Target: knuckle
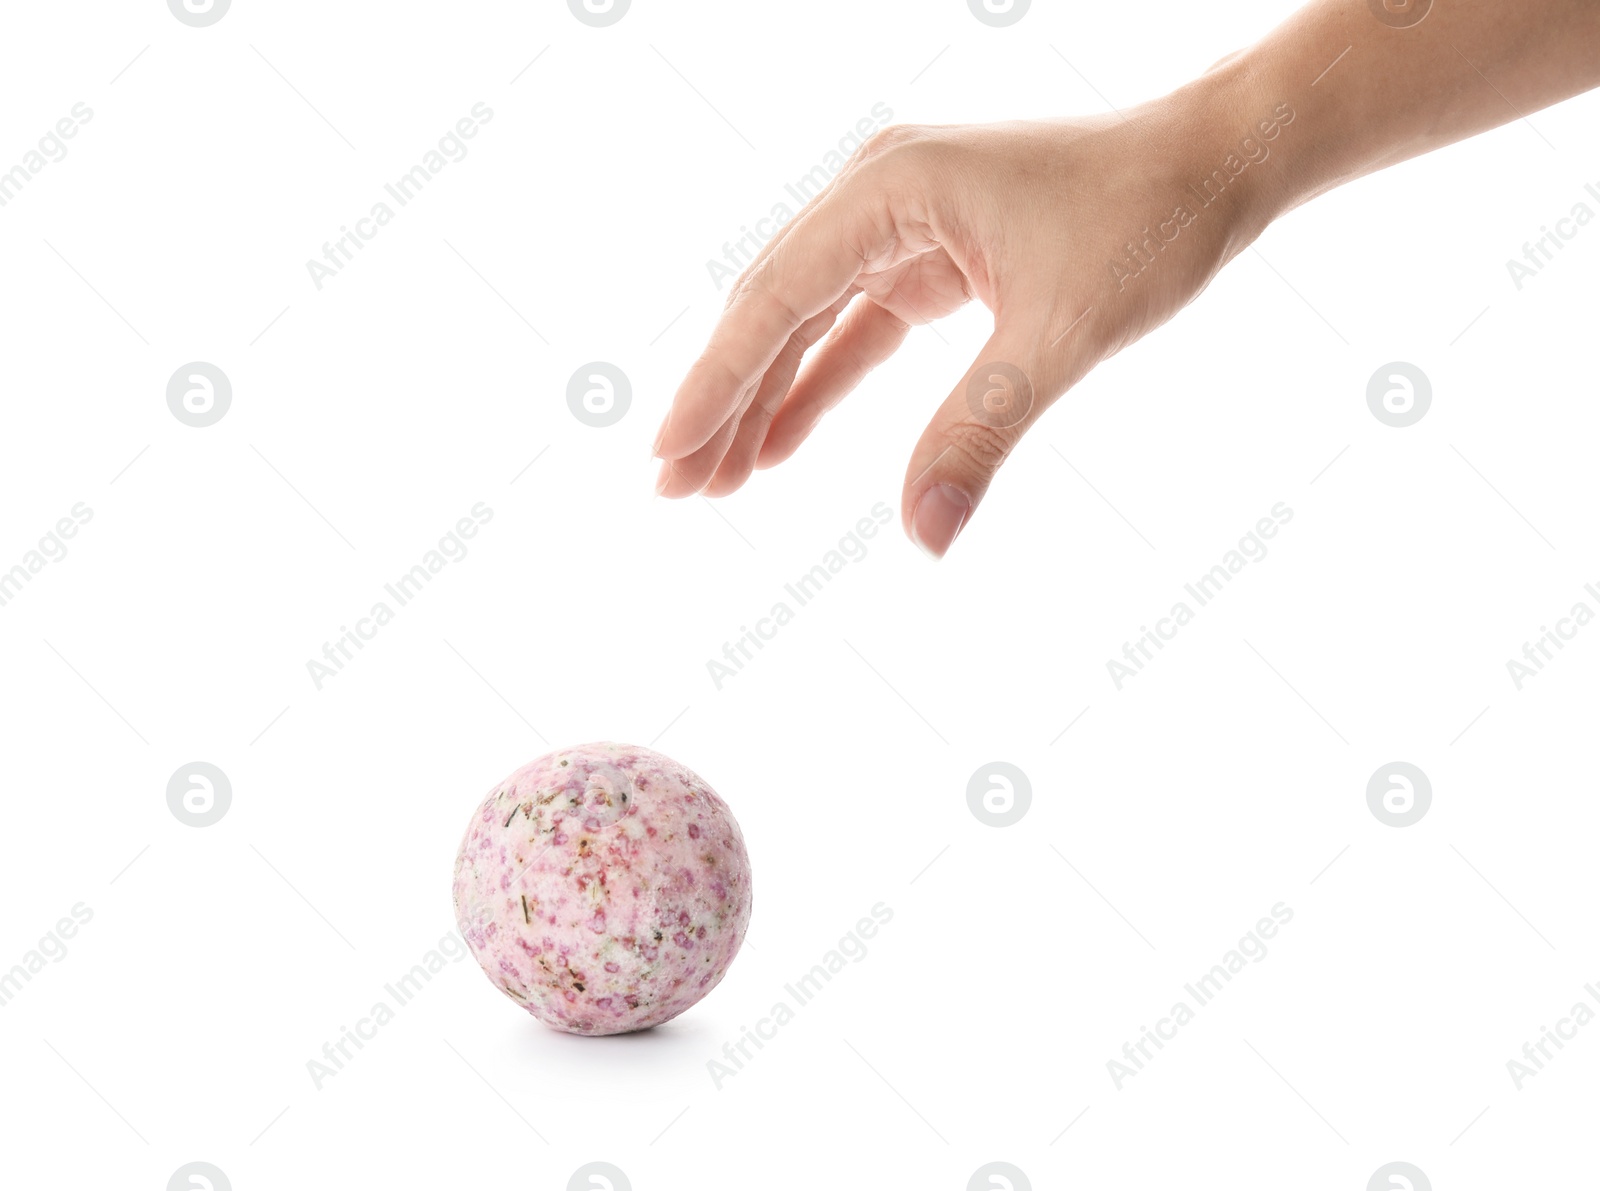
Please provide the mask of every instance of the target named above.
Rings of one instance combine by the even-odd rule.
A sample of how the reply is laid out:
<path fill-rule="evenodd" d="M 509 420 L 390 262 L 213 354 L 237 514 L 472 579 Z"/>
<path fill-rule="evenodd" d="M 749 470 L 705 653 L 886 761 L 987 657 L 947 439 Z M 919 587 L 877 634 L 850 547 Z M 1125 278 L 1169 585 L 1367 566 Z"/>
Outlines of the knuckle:
<path fill-rule="evenodd" d="M 998 469 L 1007 457 L 1015 444 L 1016 436 L 1013 430 L 986 424 L 980 421 L 963 421 L 952 424 L 946 433 L 955 451 L 971 462 L 981 473 L 988 474 Z"/>
<path fill-rule="evenodd" d="M 783 266 L 777 253 L 770 253 L 749 266 L 733 284 L 724 303 L 724 316 L 741 307 L 760 317 L 763 323 L 786 337 L 796 333 L 806 321 L 785 295 L 779 271 Z"/>
<path fill-rule="evenodd" d="M 925 143 L 928 131 L 922 126 L 909 124 L 893 124 L 881 128 L 869 136 L 858 151 L 858 157 L 861 162 L 876 161 L 888 156 L 904 156 L 907 149 Z"/>
<path fill-rule="evenodd" d="M 777 253 L 771 253 L 755 264 L 748 275 L 745 288 L 748 292 L 758 296 L 792 331 L 799 328 L 805 320 L 789 301 L 784 292 L 785 288 L 778 274 L 783 258 Z"/>

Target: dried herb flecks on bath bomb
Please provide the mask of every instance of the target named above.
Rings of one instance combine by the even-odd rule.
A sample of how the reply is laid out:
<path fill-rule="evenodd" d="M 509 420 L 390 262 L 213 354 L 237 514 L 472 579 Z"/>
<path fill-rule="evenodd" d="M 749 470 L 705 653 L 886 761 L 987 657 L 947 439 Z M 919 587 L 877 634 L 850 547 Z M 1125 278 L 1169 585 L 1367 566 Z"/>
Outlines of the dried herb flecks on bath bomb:
<path fill-rule="evenodd" d="M 726 803 L 696 774 L 666 756 L 641 747 L 604 742 L 557 750 L 532 762 L 496 785 L 472 817 L 457 856 L 453 896 L 460 931 L 486 974 L 501 991 L 547 1026 L 577 1034 L 602 1035 L 642 1030 L 669 1020 L 697 1003 L 721 980 L 742 944 L 751 914 L 751 867 L 742 834 Z"/>

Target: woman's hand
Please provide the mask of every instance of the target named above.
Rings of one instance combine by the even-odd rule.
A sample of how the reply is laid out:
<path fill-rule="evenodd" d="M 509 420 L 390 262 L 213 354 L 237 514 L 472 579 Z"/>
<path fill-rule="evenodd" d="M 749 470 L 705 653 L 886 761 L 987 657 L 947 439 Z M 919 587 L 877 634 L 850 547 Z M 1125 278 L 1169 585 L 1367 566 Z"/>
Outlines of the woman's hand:
<path fill-rule="evenodd" d="M 941 557 L 964 526 L 1007 455 L 1050 404 L 1095 366 L 1178 312 L 1280 213 L 1345 181 L 1506 122 L 1600 83 L 1600 4 L 1593 0 L 1519 0 L 1517 4 L 1435 5 L 1432 0 L 1314 0 L 1265 38 L 1164 99 L 1102 118 L 960 127 L 890 127 L 873 136 L 823 192 L 772 240 L 738 282 L 706 349 L 679 389 L 656 443 L 665 495 L 726 494 L 741 486 L 753 470 L 787 459 L 830 409 L 901 344 L 910 325 L 934 320 L 976 297 L 995 314 L 995 333 L 934 414 L 911 456 L 901 504 L 905 530 L 930 554 Z"/>
<path fill-rule="evenodd" d="M 906 531 L 932 556 L 944 555 L 1019 438 L 1059 396 L 1098 363 L 1139 338 L 1186 305 L 1265 225 L 1266 172 L 1278 139 L 1296 135 L 1292 110 L 1249 106 L 1220 75 L 1123 117 L 944 127 L 891 126 L 872 138 L 823 192 L 771 242 L 735 285 L 718 327 L 675 398 L 656 444 L 664 495 L 725 495 L 740 487 L 754 470 L 788 459 L 825 414 L 902 344 L 910 326 L 938 319 L 975 298 L 993 310 L 996 330 L 965 376 L 958 377 L 912 452 L 901 505 Z"/>

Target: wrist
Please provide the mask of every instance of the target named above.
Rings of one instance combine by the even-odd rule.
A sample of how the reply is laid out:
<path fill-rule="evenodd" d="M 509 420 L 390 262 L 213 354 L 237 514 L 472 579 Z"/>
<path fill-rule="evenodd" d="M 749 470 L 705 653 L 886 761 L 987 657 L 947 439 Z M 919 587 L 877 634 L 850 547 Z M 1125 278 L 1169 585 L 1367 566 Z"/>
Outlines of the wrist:
<path fill-rule="evenodd" d="M 1242 246 L 1256 239 L 1270 223 L 1317 192 L 1307 184 L 1309 165 L 1317 151 L 1304 116 L 1304 102 L 1259 69 L 1246 52 L 1227 59 L 1168 97 L 1180 113 L 1180 134 L 1191 179 L 1187 181 L 1188 196 L 1204 204 L 1226 200 Z"/>

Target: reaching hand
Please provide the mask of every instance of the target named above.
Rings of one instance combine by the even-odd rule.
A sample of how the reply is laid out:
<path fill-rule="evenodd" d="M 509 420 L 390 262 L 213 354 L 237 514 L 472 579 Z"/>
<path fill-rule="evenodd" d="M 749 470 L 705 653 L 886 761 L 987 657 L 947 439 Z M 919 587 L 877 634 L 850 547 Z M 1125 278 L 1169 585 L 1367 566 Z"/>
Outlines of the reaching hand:
<path fill-rule="evenodd" d="M 1365 0 L 1316 0 L 1268 38 L 1164 99 L 1107 117 L 971 126 L 890 126 L 871 138 L 822 192 L 768 244 L 736 284 L 709 343 L 681 385 L 656 441 L 663 495 L 725 495 L 794 452 L 826 413 L 901 345 L 911 326 L 938 319 L 975 297 L 994 313 L 994 334 L 938 407 L 912 451 L 902 497 L 902 521 L 909 535 L 935 558 L 946 553 L 1016 443 L 1054 401 L 1100 362 L 1141 338 L 1185 306 L 1280 213 L 1335 184 L 1496 124 L 1600 82 L 1600 17 L 1592 0 L 1541 0 L 1436 11 L 1412 0 L 1406 24 L 1374 16 Z"/>

